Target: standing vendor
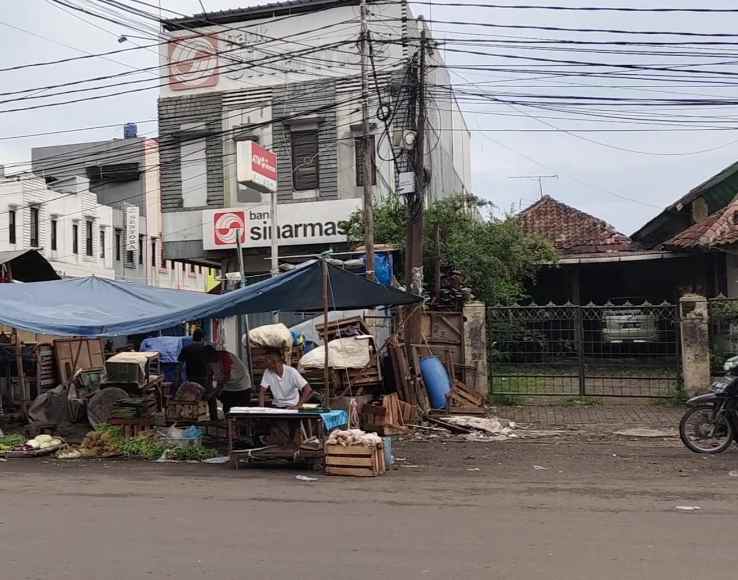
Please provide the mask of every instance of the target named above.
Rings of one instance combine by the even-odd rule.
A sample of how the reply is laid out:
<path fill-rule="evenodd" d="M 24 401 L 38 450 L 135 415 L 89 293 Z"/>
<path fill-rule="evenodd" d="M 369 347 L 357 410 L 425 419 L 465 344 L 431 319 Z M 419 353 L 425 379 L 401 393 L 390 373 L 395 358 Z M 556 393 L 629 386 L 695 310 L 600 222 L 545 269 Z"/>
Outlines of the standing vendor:
<path fill-rule="evenodd" d="M 263 375 L 259 397 L 259 405 L 264 407 L 264 396 L 267 389 L 272 393 L 273 406 L 281 408 L 289 408 L 293 409 L 310 400 L 314 394 L 307 381 L 296 369 L 284 363 L 283 354 L 279 351 L 272 351 L 267 356 L 267 368 Z"/>
<path fill-rule="evenodd" d="M 200 329 L 196 329 L 192 335 L 192 343 L 183 348 L 179 355 L 178 360 L 185 364 L 187 377 L 188 381 L 196 383 L 203 387 L 205 391 L 205 397 L 208 401 L 211 420 L 217 420 L 217 403 L 214 394 L 211 375 L 211 364 L 215 358 L 215 349 L 210 345 L 205 344 L 204 339 L 204 332 Z"/>

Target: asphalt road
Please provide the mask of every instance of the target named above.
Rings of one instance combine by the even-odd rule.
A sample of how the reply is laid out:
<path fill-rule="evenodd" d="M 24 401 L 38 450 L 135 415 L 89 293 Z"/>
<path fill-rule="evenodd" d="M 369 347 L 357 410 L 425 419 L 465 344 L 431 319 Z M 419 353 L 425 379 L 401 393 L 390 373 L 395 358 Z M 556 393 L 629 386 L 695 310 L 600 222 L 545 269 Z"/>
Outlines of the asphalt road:
<path fill-rule="evenodd" d="M 63 579 L 85 580 L 161 578 L 237 580 L 250 579 L 537 579 L 560 580 L 624 579 L 715 580 L 735 577 L 738 566 L 734 535 L 738 528 L 737 479 L 728 472 L 738 468 L 738 450 L 713 459 L 690 455 L 674 441 L 512 441 L 501 443 L 405 443 L 398 451 L 403 466 L 378 479 L 319 477 L 319 482 L 296 481 L 297 471 L 286 469 L 248 469 L 235 472 L 224 466 L 122 462 L 71 462 L 19 460 L 0 463 L 0 576 L 9 580 Z M 700 506 L 696 512 L 679 512 L 675 506 Z"/>

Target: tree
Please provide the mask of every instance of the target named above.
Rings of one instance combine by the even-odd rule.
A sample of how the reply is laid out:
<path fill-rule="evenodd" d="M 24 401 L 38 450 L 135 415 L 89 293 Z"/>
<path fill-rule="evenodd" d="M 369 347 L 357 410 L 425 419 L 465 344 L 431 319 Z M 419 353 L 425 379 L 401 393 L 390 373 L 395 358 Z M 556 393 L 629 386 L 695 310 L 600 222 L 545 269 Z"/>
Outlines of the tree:
<path fill-rule="evenodd" d="M 440 230 L 440 251 L 442 264 L 462 271 L 475 296 L 487 304 L 510 303 L 524 298 L 526 286 L 534 282 L 537 273 L 544 264 L 556 261 L 556 253 L 549 243 L 539 237 L 526 235 L 512 216 L 497 220 L 488 211 L 491 204 L 474 197 L 457 195 L 433 202 L 427 210 L 425 217 L 425 261 L 426 285 L 430 282 L 429 276 L 432 272 L 432 257 L 435 253 L 433 231 L 437 224 Z M 404 246 L 406 231 L 406 210 L 399 196 L 391 195 L 375 203 L 375 242 Z M 350 241 L 363 242 L 362 212 L 356 212 L 349 221 L 347 229 Z"/>

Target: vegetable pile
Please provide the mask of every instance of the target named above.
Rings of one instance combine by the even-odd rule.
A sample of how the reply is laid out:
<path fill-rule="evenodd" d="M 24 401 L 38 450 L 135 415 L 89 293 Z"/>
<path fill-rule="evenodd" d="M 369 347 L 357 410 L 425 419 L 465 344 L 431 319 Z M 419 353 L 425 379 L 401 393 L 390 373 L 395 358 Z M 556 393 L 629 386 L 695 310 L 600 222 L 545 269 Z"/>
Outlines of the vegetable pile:
<path fill-rule="evenodd" d="M 120 428 L 107 425 L 99 425 L 95 431 L 88 433 L 83 442 L 80 449 L 82 456 L 87 457 L 109 457 L 122 455 L 128 457 L 152 460 L 157 459 L 166 453 L 166 458 L 172 460 L 194 460 L 199 461 L 217 456 L 217 450 L 198 445 L 182 448 L 175 447 L 164 439 L 154 432 L 145 432 L 130 438 L 125 437 Z"/>
<path fill-rule="evenodd" d="M 0 437 L 0 454 L 10 451 L 24 444 L 25 438 L 21 435 L 11 434 Z"/>

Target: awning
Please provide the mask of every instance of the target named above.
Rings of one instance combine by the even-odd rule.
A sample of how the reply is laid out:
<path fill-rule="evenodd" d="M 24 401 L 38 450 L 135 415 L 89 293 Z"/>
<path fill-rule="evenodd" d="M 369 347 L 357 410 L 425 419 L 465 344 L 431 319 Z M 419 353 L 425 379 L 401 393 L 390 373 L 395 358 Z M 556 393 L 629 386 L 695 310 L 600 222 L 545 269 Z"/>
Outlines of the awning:
<path fill-rule="evenodd" d="M 34 282 L 59 280 L 59 276 L 49 262 L 36 250 L 27 249 L 29 250 L 6 251 L 0 252 L 0 265 L 9 265 L 13 280 L 23 282 Z"/>
<path fill-rule="evenodd" d="M 240 314 L 275 311 L 293 312 L 320 311 L 323 307 L 323 280 L 321 262 L 315 261 L 299 267 L 292 271 L 233 292 L 217 296 L 200 293 L 157 288 L 93 277 L 17 285 L 0 285 L 0 323 L 29 331 L 58 336 L 114 336 L 146 333 L 172 327 L 187 321 L 227 317 Z M 334 310 L 350 310 L 378 306 L 405 305 L 420 302 L 419 297 L 377 284 L 328 264 L 329 278 L 329 309 Z"/>

